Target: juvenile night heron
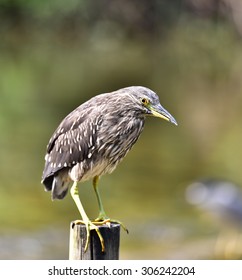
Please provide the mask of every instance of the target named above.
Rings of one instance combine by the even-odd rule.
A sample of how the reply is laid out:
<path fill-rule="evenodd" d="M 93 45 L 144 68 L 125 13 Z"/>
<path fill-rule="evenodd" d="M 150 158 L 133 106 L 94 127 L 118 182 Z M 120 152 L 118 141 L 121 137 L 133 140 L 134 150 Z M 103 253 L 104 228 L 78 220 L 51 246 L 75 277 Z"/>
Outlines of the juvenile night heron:
<path fill-rule="evenodd" d="M 99 237 L 104 252 L 104 241 L 97 226 L 101 224 L 107 224 L 118 221 L 110 219 L 105 213 L 97 185 L 100 176 L 112 172 L 138 139 L 143 129 L 146 116 L 155 116 L 166 120 L 177 125 L 176 121 L 171 114 L 160 105 L 159 99 L 156 93 L 149 89 L 141 86 L 132 86 L 109 93 L 100 94 L 92 98 L 81 105 L 64 118 L 52 136 L 47 147 L 47 153 L 45 157 L 45 166 L 42 178 L 42 182 L 45 186 L 46 191 L 51 191 L 51 199 L 63 199 L 66 195 L 70 185 L 70 192 L 81 215 L 82 221 L 86 226 L 87 234 L 86 251 L 90 237 L 90 230 L 95 230 Z M 79 196 L 77 183 L 85 181 L 93 178 L 93 185 L 97 198 L 100 212 L 98 218 L 94 221 L 90 221 L 81 203 Z"/>

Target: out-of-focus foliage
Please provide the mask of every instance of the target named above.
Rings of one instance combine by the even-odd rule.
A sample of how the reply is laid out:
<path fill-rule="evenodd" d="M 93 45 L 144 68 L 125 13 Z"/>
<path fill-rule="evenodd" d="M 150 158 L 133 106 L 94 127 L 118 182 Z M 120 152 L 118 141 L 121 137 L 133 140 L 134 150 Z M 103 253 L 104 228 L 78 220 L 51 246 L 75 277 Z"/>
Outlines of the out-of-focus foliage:
<path fill-rule="evenodd" d="M 63 117 L 73 109 L 93 95 L 131 85 L 141 85 L 148 86 L 159 94 L 162 105 L 174 115 L 178 122 L 178 128 L 156 119 L 148 119 L 143 135 L 128 156 L 112 175 L 103 177 L 100 186 L 107 212 L 126 223 L 132 234 L 123 237 L 123 258 L 200 258 L 213 257 L 211 250 L 216 230 L 208 221 L 199 220 L 196 212 L 185 203 L 184 192 L 189 182 L 201 177 L 221 177 L 242 184 L 241 162 L 242 154 L 240 148 L 242 140 L 241 122 L 242 114 L 242 58 L 241 29 L 237 14 L 240 8 L 240 1 L 225 0 L 221 1 L 163 0 L 142 1 L 114 0 L 110 1 L 78 0 L 63 1 L 57 0 L 0 0 L 0 7 L 0 167 L 0 209 L 1 233 L 6 234 L 29 230 L 37 231 L 47 228 L 63 227 L 68 231 L 68 222 L 79 217 L 77 211 L 70 197 L 60 202 L 51 202 L 49 194 L 44 192 L 40 182 L 44 161 L 45 149 L 49 138 Z M 91 219 L 97 215 L 97 206 L 90 181 L 80 187 L 83 203 Z M 30 258 L 48 258 L 48 255 L 36 255 Z M 60 253 L 59 258 L 66 257 L 67 253 Z M 2 257 L 12 258 L 3 252 Z M 19 257 L 25 257 L 21 250 Z"/>

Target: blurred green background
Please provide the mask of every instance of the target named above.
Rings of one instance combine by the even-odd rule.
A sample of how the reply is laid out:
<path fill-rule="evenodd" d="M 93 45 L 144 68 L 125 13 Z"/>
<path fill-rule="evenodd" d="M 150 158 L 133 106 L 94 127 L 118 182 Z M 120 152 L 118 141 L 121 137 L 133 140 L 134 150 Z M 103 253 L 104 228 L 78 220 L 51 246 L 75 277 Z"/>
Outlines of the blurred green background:
<path fill-rule="evenodd" d="M 157 119 L 148 119 L 143 134 L 136 145 L 112 175 L 101 177 L 100 188 L 107 213 L 124 222 L 131 234 L 121 233 L 120 259 L 204 259 L 225 258 L 214 254 L 214 247 L 221 228 L 187 203 L 184 194 L 187 185 L 198 178 L 209 177 L 224 178 L 242 184 L 241 159 L 242 131 L 241 127 L 242 107 L 242 21 L 238 16 L 242 9 L 240 1 L 214 0 L 149 0 L 100 0 L 0 0 L 0 166 L 0 259 L 68 259 L 68 247 L 69 223 L 80 217 L 70 195 L 62 201 L 52 201 L 40 183 L 44 162 L 46 146 L 50 137 L 61 120 L 78 105 L 94 95 L 132 85 L 148 86 L 159 94 L 161 103 L 178 121 L 178 127 Z M 80 185 L 81 200 L 90 218 L 96 218 L 98 210 L 91 182 Z"/>

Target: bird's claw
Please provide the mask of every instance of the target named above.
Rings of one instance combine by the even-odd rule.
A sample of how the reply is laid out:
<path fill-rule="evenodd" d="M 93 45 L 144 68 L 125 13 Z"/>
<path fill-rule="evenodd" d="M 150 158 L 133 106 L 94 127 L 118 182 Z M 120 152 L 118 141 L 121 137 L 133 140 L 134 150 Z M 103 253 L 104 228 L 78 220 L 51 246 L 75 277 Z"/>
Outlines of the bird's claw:
<path fill-rule="evenodd" d="M 101 220 L 95 219 L 93 222 L 94 225 L 107 225 L 110 229 L 111 225 L 111 220 L 108 218 L 104 220 Z"/>
<path fill-rule="evenodd" d="M 105 251 L 104 240 L 98 227 L 97 226 L 98 224 L 89 220 L 85 221 L 81 220 L 77 220 L 75 221 L 74 221 L 72 226 L 79 224 L 84 224 L 86 227 L 87 236 L 84 251 L 85 252 L 87 251 L 88 245 L 90 242 L 90 232 L 91 230 L 95 230 L 98 236 L 100 241 L 102 253 L 103 252 Z"/>
<path fill-rule="evenodd" d="M 120 224 L 123 229 L 128 233 L 129 233 L 128 229 L 119 221 L 117 220 L 113 220 L 109 218 L 105 217 L 101 218 L 99 217 L 93 221 L 87 220 L 88 221 L 78 220 L 74 221 L 72 225 L 72 229 L 75 225 L 82 224 L 84 224 L 86 227 L 87 237 L 85 246 L 84 250 L 86 253 L 88 246 L 88 245 L 90 242 L 90 232 L 91 230 L 95 230 L 99 238 L 102 250 L 103 253 L 105 251 L 104 240 L 98 227 L 98 226 L 103 225 L 107 225 L 110 229 L 112 223 Z"/>
<path fill-rule="evenodd" d="M 100 224 L 98 225 L 106 224 L 109 228 L 111 227 L 111 223 L 119 224 L 127 233 L 128 234 L 129 232 L 127 228 L 125 227 L 123 223 L 118 220 L 112 219 L 109 218 L 105 216 L 105 217 L 99 215 L 99 216 L 96 220 L 95 218 L 94 224 Z"/>

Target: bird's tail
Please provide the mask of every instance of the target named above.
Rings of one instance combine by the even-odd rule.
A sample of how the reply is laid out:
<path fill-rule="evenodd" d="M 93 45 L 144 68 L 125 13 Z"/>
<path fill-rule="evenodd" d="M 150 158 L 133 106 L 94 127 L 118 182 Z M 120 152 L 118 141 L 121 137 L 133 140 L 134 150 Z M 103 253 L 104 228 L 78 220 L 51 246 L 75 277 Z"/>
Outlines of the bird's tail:
<path fill-rule="evenodd" d="M 54 176 L 54 175 L 47 178 L 42 182 L 45 186 L 45 190 L 47 191 L 51 191 L 51 196 L 52 200 L 57 199 L 63 199 L 66 195 L 67 194 L 70 183 L 70 182 L 64 174 L 58 173 L 58 174 Z"/>
<path fill-rule="evenodd" d="M 70 182 L 61 180 L 61 178 L 57 176 L 56 175 L 53 179 L 52 188 L 51 196 L 52 200 L 57 199 L 63 199 L 66 195 L 67 194 Z"/>

